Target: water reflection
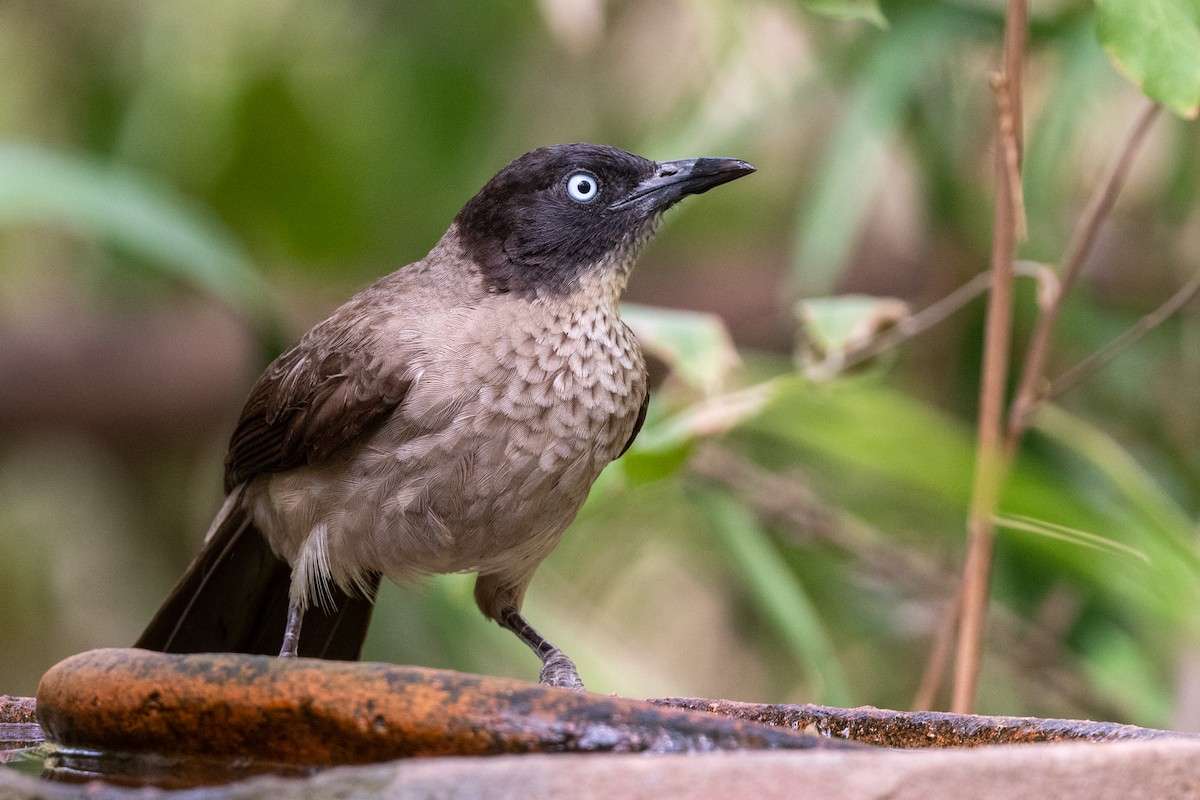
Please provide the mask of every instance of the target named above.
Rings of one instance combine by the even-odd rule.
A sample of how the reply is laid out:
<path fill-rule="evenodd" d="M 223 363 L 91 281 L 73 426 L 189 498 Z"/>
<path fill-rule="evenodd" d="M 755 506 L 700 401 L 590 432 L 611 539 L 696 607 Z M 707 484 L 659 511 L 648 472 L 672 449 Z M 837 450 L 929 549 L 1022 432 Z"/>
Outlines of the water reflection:
<path fill-rule="evenodd" d="M 129 754 L 60 747 L 43 743 L 41 729 L 36 723 L 6 724 L 0 724 L 0 769 L 8 769 L 53 782 L 80 784 L 99 779 L 109 785 L 128 787 L 152 786 L 162 789 L 182 789 L 226 784 L 261 775 L 274 775 L 284 777 L 306 777 L 318 773 L 316 768 L 239 759 L 227 760 L 169 757 L 151 754 Z"/>
<path fill-rule="evenodd" d="M 56 782 L 81 783 L 98 779 L 110 784 L 129 787 L 153 786 L 163 789 L 180 789 L 226 784 L 261 775 L 274 775 L 282 777 L 309 777 L 319 772 L 314 768 L 255 761 L 248 759 L 226 760 L 170 757 L 151 754 L 130 754 L 66 748 L 53 748 L 45 756 L 41 777 Z"/>

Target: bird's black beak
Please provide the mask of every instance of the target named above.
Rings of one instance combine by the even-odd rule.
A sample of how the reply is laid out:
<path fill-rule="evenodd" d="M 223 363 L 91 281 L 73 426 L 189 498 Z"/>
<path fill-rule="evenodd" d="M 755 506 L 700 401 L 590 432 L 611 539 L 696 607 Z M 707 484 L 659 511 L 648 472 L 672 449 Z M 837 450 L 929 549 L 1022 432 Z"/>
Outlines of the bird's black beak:
<path fill-rule="evenodd" d="M 612 210 L 627 210 L 632 207 L 637 207 L 644 213 L 666 209 L 687 195 L 702 193 L 712 188 L 756 171 L 754 166 L 741 160 L 722 158 L 697 158 L 663 162 L 659 162 L 653 175 L 636 186 L 631 193 L 611 205 Z"/>

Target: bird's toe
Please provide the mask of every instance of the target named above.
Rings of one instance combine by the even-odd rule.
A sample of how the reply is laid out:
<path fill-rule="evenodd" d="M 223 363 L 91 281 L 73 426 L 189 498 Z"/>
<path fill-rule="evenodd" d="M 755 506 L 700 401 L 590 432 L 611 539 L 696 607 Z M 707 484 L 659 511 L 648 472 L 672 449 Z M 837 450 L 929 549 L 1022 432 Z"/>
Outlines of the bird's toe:
<path fill-rule="evenodd" d="M 560 652 L 552 655 L 546 660 L 540 674 L 540 684 L 577 691 L 584 691 L 585 687 L 578 674 L 577 668 L 571 659 Z"/>

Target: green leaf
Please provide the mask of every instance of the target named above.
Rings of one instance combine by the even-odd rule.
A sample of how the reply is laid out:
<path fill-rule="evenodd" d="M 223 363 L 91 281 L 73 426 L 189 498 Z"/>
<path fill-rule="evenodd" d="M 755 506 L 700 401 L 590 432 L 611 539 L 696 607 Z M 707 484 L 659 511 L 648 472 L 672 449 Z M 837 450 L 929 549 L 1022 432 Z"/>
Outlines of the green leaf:
<path fill-rule="evenodd" d="M 1091 490 L 1086 499 L 1100 511 L 1108 526 L 1106 536 L 1119 533 L 1127 545 L 1145 554 L 1150 563 L 1144 567 L 1137 558 L 1108 563 L 1106 580 L 1109 592 L 1124 596 L 1124 602 L 1140 604 L 1157 615 L 1171 617 L 1180 622 L 1196 625 L 1194 606 L 1200 592 L 1200 558 L 1194 536 L 1194 522 L 1125 448 L 1108 434 L 1052 403 L 1040 408 L 1033 427 L 1067 452 L 1074 454 L 1089 471 L 1074 478 L 1073 483 Z"/>
<path fill-rule="evenodd" d="M 645 350 L 661 360 L 687 385 L 707 396 L 718 392 L 723 388 L 729 373 L 740 361 L 725 324 L 718 316 L 706 313 L 661 308 L 632 304 L 623 304 L 621 310 L 622 318 L 634 332 Z"/>
<path fill-rule="evenodd" d="M 887 21 L 878 4 L 877 0 L 802 0 L 802 5 L 814 13 L 834 18 L 867 21 L 881 28 L 887 28 Z"/>
<path fill-rule="evenodd" d="M 1044 406 L 1035 419 L 1037 446 L 1026 449 L 1015 463 L 1001 499 L 1002 522 L 1006 528 L 1029 531 L 1028 520 L 1042 520 L 1035 535 L 1018 533 L 1005 537 L 1012 551 L 1088 590 L 1094 600 L 1132 618 L 1162 620 L 1200 626 L 1192 612 L 1200 592 L 1200 565 L 1190 517 L 1113 437 L 1054 406 Z M 971 429 L 965 423 L 891 389 L 861 379 L 814 385 L 797 378 L 775 380 L 775 390 L 759 415 L 741 423 L 732 442 L 763 458 L 764 464 L 799 464 L 814 477 L 828 502 L 851 503 L 856 515 L 867 522 L 900 530 L 911 528 L 932 536 L 956 535 L 969 503 L 975 447 Z"/>
<path fill-rule="evenodd" d="M 651 412 L 643 429 L 628 452 L 619 461 L 619 468 L 631 483 L 643 483 L 671 476 L 683 466 L 697 441 L 725 434 L 746 420 L 758 415 L 772 398 L 778 387 L 776 383 L 769 381 L 737 391 L 702 400 L 664 417 Z"/>
<path fill-rule="evenodd" d="M 798 348 L 798 358 L 808 378 L 817 381 L 832 378 L 844 369 L 846 364 L 865 349 L 874 343 L 880 334 L 911 315 L 908 304 L 901 300 L 860 295 L 839 295 L 832 297 L 811 298 L 799 301 L 795 307 L 795 314 L 801 326 L 801 336 Z"/>
<path fill-rule="evenodd" d="M 1127 450 L 1111 436 L 1058 406 L 1049 403 L 1040 409 L 1034 421 L 1035 428 L 1064 447 L 1084 457 L 1110 484 L 1105 494 L 1125 504 L 1139 519 L 1139 528 L 1153 530 L 1162 544 L 1172 550 L 1173 558 L 1184 560 L 1200 576 L 1200 556 L 1195 549 L 1194 522 Z"/>
<path fill-rule="evenodd" d="M 1038 535 L 1094 550 L 1120 554 L 1138 558 L 1149 564 L 1150 558 L 1140 550 L 1094 533 L 1023 515 L 999 514 L 994 517 L 994 524 L 999 528 L 1005 528 Z"/>
<path fill-rule="evenodd" d="M 271 323 L 273 306 L 264 283 L 246 255 L 215 219 L 185 198 L 128 169 L 33 147 L 9 145 L 0 147 L 0 224 L 43 222 L 59 224 L 128 249 L 168 275 L 184 279 L 221 297 L 259 322 Z"/>
<path fill-rule="evenodd" d="M 1139 86 L 1148 97 L 1167 106 L 1184 118 L 1194 119 L 1200 111 L 1200 0 L 1098 0 L 1098 39 L 1122 73 Z"/>
<path fill-rule="evenodd" d="M 783 642 L 799 661 L 806 664 L 823 685 L 822 701 L 834 705 L 848 705 L 852 698 L 833 646 L 815 605 L 771 538 L 748 510 L 728 497 L 712 492 L 694 492 L 692 496 L 699 505 L 741 574 L 745 576 L 747 587 L 765 615 L 780 633 Z"/>
<path fill-rule="evenodd" d="M 618 469 L 625 479 L 626 486 L 635 486 L 671 477 L 684 467 L 692 451 L 693 440 L 677 440 L 639 449 L 635 445 L 618 463 Z"/>
<path fill-rule="evenodd" d="M 767 436 L 806 455 L 834 459 L 864 482 L 885 482 L 901 487 L 909 496 L 924 495 L 937 502 L 965 508 L 969 495 L 975 448 L 969 427 L 899 392 L 850 380 L 817 385 L 799 377 L 779 378 L 761 414 L 746 421 L 740 430 Z"/>

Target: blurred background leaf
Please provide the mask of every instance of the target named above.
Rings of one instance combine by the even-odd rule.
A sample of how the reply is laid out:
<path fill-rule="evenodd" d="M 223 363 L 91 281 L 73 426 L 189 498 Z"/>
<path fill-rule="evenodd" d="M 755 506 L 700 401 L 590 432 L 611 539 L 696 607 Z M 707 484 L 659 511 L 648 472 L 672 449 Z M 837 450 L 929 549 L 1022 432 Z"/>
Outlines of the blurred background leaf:
<path fill-rule="evenodd" d="M 876 0 L 802 0 L 804 6 L 813 12 L 840 19 L 861 20 L 871 22 L 881 27 L 886 27 L 886 20 Z"/>
<path fill-rule="evenodd" d="M 986 269 L 990 236 L 993 98 L 987 76 L 997 65 L 1002 0 L 570 2 L 435 3 L 196 0 L 31 1 L 0 4 L 0 410 L 0 692 L 31 694 L 42 671 L 73 651 L 131 643 L 191 556 L 220 500 L 221 459 L 244 395 L 268 357 L 376 276 L 425 254 L 466 199 L 509 159 L 543 143 L 606 141 L 658 159 L 727 154 L 756 163 L 757 174 L 675 209 L 632 277 L 629 318 L 654 356 L 655 395 L 640 440 L 598 483 L 578 520 L 533 582 L 527 608 L 540 629 L 574 655 L 591 689 L 634 696 L 679 695 L 908 707 L 955 584 L 972 461 L 983 300 L 976 300 L 857 372 L 816 386 L 795 372 L 796 301 L 859 296 L 896 299 L 918 312 Z M 1145 554 L 1147 559 L 1013 528 L 1000 534 L 980 706 L 984 712 L 1086 717 L 1200 729 L 1194 681 L 1200 455 L 1200 324 L 1195 303 L 1037 418 L 1003 499 L 1001 513 L 1085 532 Z M 1034 3 L 1028 78 L 1025 260 L 1052 264 L 1142 97 L 1104 54 L 1130 4 Z M 1050 372 L 1055 375 L 1133 323 L 1200 268 L 1200 136 L 1177 116 L 1160 120 L 1061 320 Z M 466 575 L 383 589 L 367 657 L 533 678 L 537 663 L 520 642 L 477 615 Z M 1019 352 L 1036 309 L 1033 282 L 1020 282 L 1015 335 Z M 285 332 L 272 341 L 263 319 Z"/>
<path fill-rule="evenodd" d="M 1200 111 L 1200 5 L 1193 0 L 1098 0 L 1098 36 L 1117 64 L 1151 99 L 1164 104 L 1185 118 L 1195 118 Z"/>
<path fill-rule="evenodd" d="M 90 161 L 29 146 L 0 146 L 0 226 L 34 222 L 63 228 L 102 239 L 163 271 L 167 276 L 183 279 L 227 302 L 252 320 L 274 312 L 264 282 L 247 256 L 225 228 L 190 201 L 129 170 L 97 164 Z"/>
<path fill-rule="evenodd" d="M 710 396 L 727 386 L 730 373 L 738 364 L 739 360 L 732 340 L 723 322 L 715 315 L 691 311 L 649 307 L 636 304 L 623 304 L 622 318 L 634 332 L 646 353 L 661 361 L 669 373 L 703 396 Z"/>

